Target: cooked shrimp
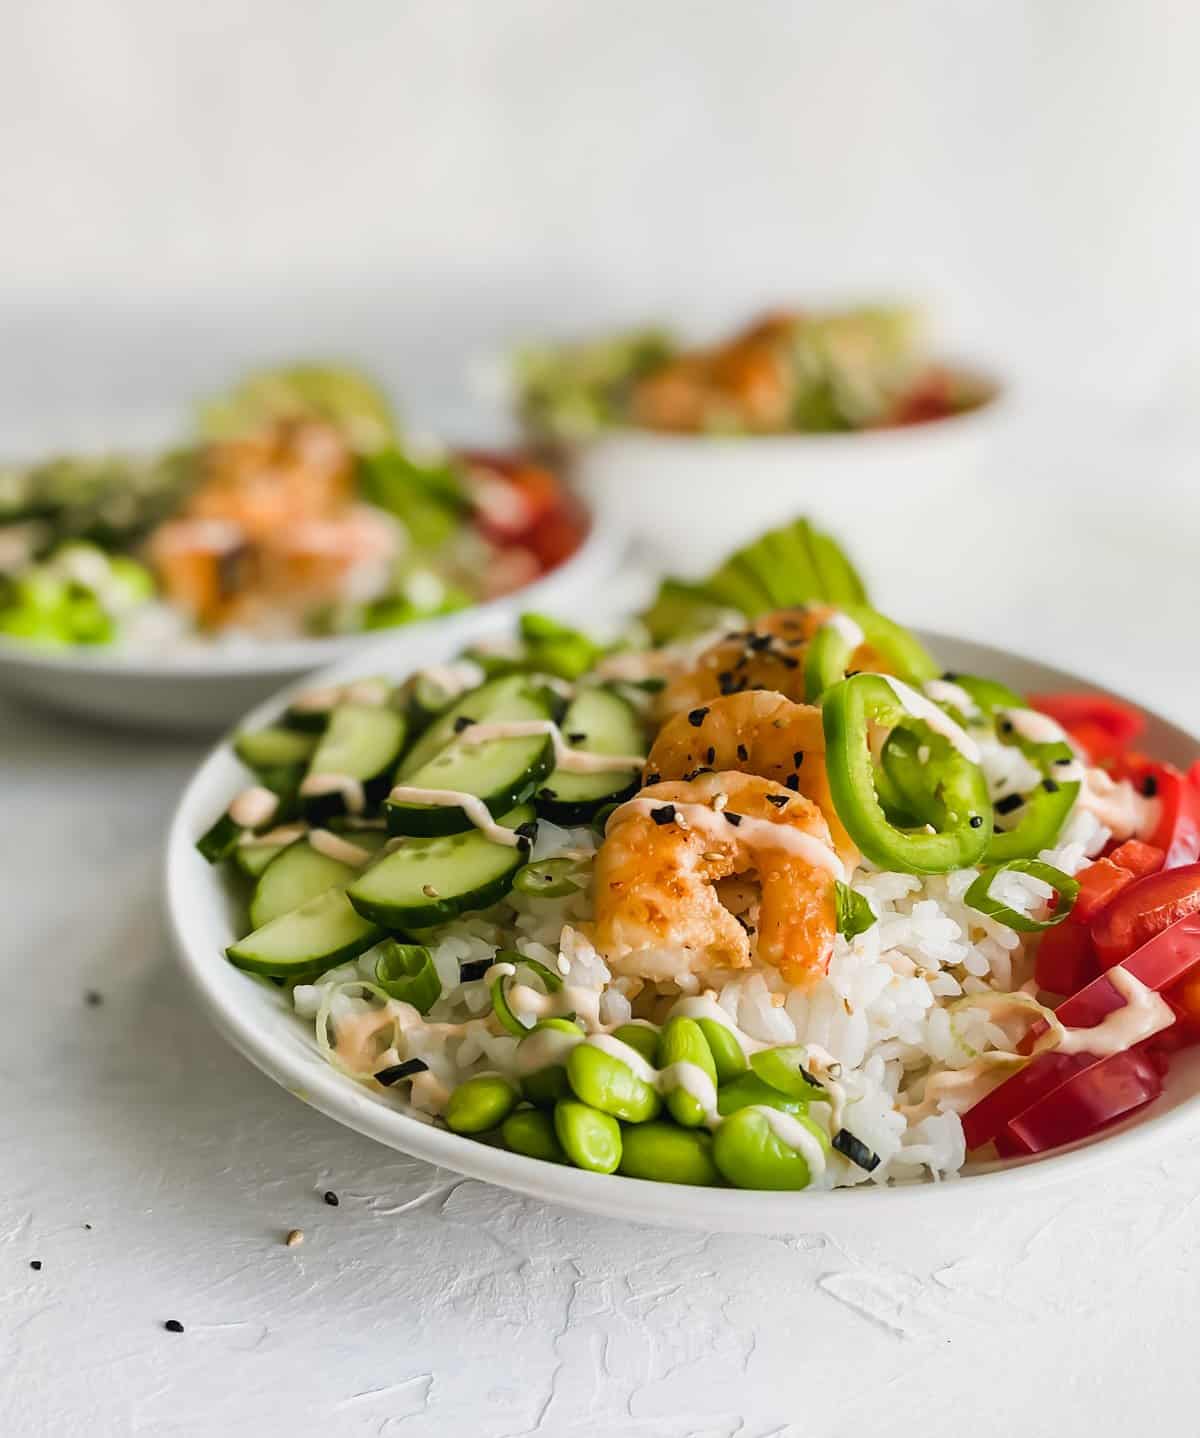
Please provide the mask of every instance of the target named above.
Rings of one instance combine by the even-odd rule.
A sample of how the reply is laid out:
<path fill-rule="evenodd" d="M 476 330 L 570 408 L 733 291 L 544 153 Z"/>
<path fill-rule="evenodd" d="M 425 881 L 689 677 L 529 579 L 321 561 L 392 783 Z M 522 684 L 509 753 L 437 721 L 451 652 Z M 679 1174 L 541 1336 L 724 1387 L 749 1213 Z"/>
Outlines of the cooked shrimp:
<path fill-rule="evenodd" d="M 825 973 L 836 930 L 833 879 L 842 873 L 824 817 L 812 802 L 765 778 L 733 772 L 704 774 L 689 782 L 663 782 L 647 787 L 611 815 L 595 866 L 596 946 L 616 972 L 648 979 L 686 984 L 716 971 L 749 967 L 755 958 L 776 967 L 789 984 L 807 984 Z M 760 894 L 754 934 L 722 904 L 717 885 L 736 876 L 755 880 Z"/>
<path fill-rule="evenodd" d="M 817 630 L 837 611 L 829 605 L 812 606 L 777 610 L 760 616 L 749 628 L 731 632 L 702 652 L 691 670 L 672 681 L 660 697 L 660 713 L 670 714 L 695 708 L 714 698 L 754 689 L 771 690 L 797 702 L 805 698 L 804 663 L 807 647 Z M 876 651 L 864 644 L 854 651 L 851 668 L 889 673 L 887 664 Z"/>
<path fill-rule="evenodd" d="M 692 710 L 674 715 L 661 729 L 651 749 L 644 772 L 645 783 L 693 777 L 703 769 L 760 775 L 803 795 L 817 805 L 828 824 L 837 853 L 848 869 L 858 863 L 859 852 L 839 819 L 831 795 L 824 759 L 825 744 L 820 710 L 816 706 L 796 703 L 779 694 L 763 690 L 751 690 L 714 699 Z"/>

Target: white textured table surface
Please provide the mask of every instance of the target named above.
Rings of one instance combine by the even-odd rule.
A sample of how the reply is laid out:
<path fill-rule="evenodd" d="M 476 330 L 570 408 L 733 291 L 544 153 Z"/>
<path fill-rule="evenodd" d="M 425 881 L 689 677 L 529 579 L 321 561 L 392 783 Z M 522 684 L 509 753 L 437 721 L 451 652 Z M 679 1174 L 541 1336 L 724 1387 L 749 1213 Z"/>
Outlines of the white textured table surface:
<path fill-rule="evenodd" d="M 1105 1434 L 1193 1431 L 1200 1386 L 1191 1313 L 1200 1265 L 1200 1138 L 1143 1170 L 981 1211 L 940 1228 L 878 1216 L 860 1230 L 784 1239 L 695 1236 L 594 1220 L 507 1195 L 380 1149 L 309 1110 L 255 1072 L 193 1010 L 168 952 L 159 906 L 160 838 L 176 793 L 199 754 L 190 744 L 89 732 L 66 721 L 0 707 L 0 815 L 5 833 L 2 944 L 6 1019 L 0 1055 L 0 1432 L 6 1435 L 474 1435 L 924 1435 L 1019 1431 Z M 1091 513 L 1087 547 L 1066 537 L 1069 469 L 1050 451 L 1038 471 L 1023 460 L 1003 478 L 1035 507 L 1031 538 L 986 487 L 946 526 L 896 539 L 897 571 L 881 577 L 882 599 L 897 600 L 905 552 L 931 582 L 906 605 L 908 618 L 1011 642 L 1139 693 L 1178 718 L 1200 712 L 1194 645 L 1196 516 L 1148 533 L 1143 519 L 1113 517 L 1137 472 L 1139 514 L 1164 511 L 1182 451 L 1160 442 L 1151 466 L 1130 434 L 1075 474 L 1076 493 L 1114 496 Z M 282 1236 L 298 1226 L 306 1241 L 287 1249 Z"/>

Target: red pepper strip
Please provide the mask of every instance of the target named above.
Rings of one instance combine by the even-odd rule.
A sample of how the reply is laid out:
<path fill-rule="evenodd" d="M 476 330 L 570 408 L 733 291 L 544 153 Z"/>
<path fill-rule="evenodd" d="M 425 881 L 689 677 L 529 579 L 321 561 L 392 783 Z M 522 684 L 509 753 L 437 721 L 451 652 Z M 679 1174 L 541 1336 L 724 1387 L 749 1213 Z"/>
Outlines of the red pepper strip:
<path fill-rule="evenodd" d="M 1162 1076 L 1153 1056 L 1137 1047 L 1097 1061 L 1068 1078 L 1050 1094 L 1017 1116 L 996 1137 L 996 1149 L 1003 1158 L 1037 1153 L 1084 1139 L 1149 1103 L 1162 1092 Z"/>
<path fill-rule="evenodd" d="M 1182 917 L 1200 910 L 1200 863 L 1172 869 L 1166 869 L 1133 882 L 1091 922 L 1090 933 L 1097 958 L 1103 968 L 1110 968 L 1138 950 L 1157 934 L 1167 929 Z"/>
<path fill-rule="evenodd" d="M 1129 872 L 1135 877 L 1140 878 L 1159 871 L 1164 867 L 1165 855 L 1163 850 L 1151 844 L 1133 838 L 1120 844 L 1107 856 L 1111 861 Z"/>
<path fill-rule="evenodd" d="M 1075 907 L 1069 919 L 1085 927 L 1125 888 L 1134 882 L 1135 875 L 1109 857 L 1096 860 L 1076 876 L 1080 887 Z"/>
<path fill-rule="evenodd" d="M 1120 757 L 1112 769 L 1116 779 L 1128 778 L 1144 793 L 1157 799 L 1160 807 L 1160 817 L 1155 832 L 1148 837 L 1150 843 L 1164 851 L 1166 869 L 1192 863 L 1200 857 L 1200 784 L 1193 779 L 1197 766 L 1186 776 L 1172 764 L 1151 760 L 1140 754 L 1132 753 Z"/>
<path fill-rule="evenodd" d="M 1067 922 L 1045 932 L 1039 940 L 1035 962 L 1035 976 L 1039 988 L 1051 994 L 1069 995 L 1074 993 L 1097 976 L 1100 971 L 1092 946 L 1088 927 L 1072 923 L 1073 913 Z"/>
<path fill-rule="evenodd" d="M 1087 754 L 1093 763 L 1113 758 L 1127 749 L 1145 727 L 1145 717 L 1137 710 L 1117 700 L 1098 695 L 1065 693 L 1028 696 L 1031 707 L 1055 719 Z"/>
<path fill-rule="evenodd" d="M 1063 1055 L 1050 1051 L 1040 1055 L 985 1096 L 962 1117 L 967 1148 L 975 1148 L 995 1139 L 1002 1129 L 1025 1110 L 1050 1093 L 1074 1073 L 1098 1061 L 1088 1054 Z M 1147 987 L 1158 992 L 1168 987 L 1200 962 L 1200 913 L 1188 914 L 1150 940 L 1124 961 L 1123 966 Z M 1064 1001 L 1055 1012 L 1062 1023 L 1069 1027 L 1093 1027 L 1126 1002 L 1105 974 L 1100 976 Z M 1022 1047 L 1030 1047 L 1047 1026 L 1040 1022 L 1032 1027 Z"/>

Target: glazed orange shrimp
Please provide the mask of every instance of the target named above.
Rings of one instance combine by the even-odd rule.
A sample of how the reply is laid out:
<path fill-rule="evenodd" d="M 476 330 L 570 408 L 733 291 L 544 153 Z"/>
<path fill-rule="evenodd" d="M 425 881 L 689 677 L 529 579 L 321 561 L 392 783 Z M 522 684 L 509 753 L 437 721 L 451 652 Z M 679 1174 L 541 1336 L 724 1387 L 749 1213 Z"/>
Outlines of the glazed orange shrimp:
<path fill-rule="evenodd" d="M 856 866 L 860 854 L 839 819 L 831 795 L 824 759 L 825 742 L 820 710 L 816 706 L 796 703 L 773 691 L 751 690 L 714 699 L 692 710 L 674 715 L 661 729 L 651 749 L 643 776 L 646 783 L 691 777 L 701 770 L 734 770 L 767 778 L 813 801 L 828 823 L 837 853 L 847 868 Z"/>
<path fill-rule="evenodd" d="M 595 865 L 596 946 L 616 972 L 656 981 L 678 981 L 684 974 L 707 978 L 713 971 L 748 968 L 755 958 L 775 967 L 789 984 L 809 984 L 825 972 L 836 932 L 834 880 L 844 872 L 833 850 L 828 826 L 814 803 L 765 778 L 733 772 L 704 774 L 691 781 L 662 782 L 646 788 L 612 814 Z M 722 903 L 716 885 L 739 876 L 755 880 L 760 897 L 754 935 Z"/>
<path fill-rule="evenodd" d="M 805 699 L 804 662 L 810 640 L 836 610 L 827 604 L 781 609 L 760 616 L 749 628 L 733 631 L 704 650 L 690 670 L 672 680 L 663 692 L 658 708 L 664 716 L 692 709 L 712 699 L 753 689 L 770 690 L 796 701 Z M 851 667 L 876 672 L 890 672 L 882 657 L 864 643 L 853 653 Z"/>

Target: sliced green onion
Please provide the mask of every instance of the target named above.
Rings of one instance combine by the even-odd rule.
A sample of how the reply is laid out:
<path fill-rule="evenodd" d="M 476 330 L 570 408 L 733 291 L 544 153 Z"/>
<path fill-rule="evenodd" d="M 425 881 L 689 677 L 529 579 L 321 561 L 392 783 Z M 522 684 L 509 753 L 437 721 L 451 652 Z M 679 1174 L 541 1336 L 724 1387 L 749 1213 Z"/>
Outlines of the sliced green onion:
<path fill-rule="evenodd" d="M 1016 859 L 984 869 L 967 890 L 964 899 L 966 905 L 1018 932 L 1037 933 L 1054 927 L 1065 921 L 1075 904 L 1080 888 L 1079 883 L 1062 871 L 1040 860 Z M 990 897 L 990 888 L 997 875 L 1004 872 L 1026 873 L 1048 884 L 1057 892 L 1059 904 L 1055 912 L 1043 920 L 1036 920 Z"/>
<path fill-rule="evenodd" d="M 388 939 L 376 961 L 374 977 L 379 986 L 392 998 L 409 1003 L 422 1014 L 426 1014 L 440 996 L 442 985 L 428 947 L 416 944 L 404 944 Z"/>
<path fill-rule="evenodd" d="M 563 977 L 539 961 L 529 958 L 515 950 L 498 950 L 493 963 L 498 964 L 506 963 L 516 967 L 523 966 L 531 970 L 543 983 L 548 993 L 559 992 L 563 986 Z M 494 1012 L 501 1025 L 510 1033 L 517 1037 L 523 1037 L 531 1030 L 513 1014 L 507 998 L 505 976 L 502 975 L 491 983 L 490 989 Z M 562 1017 L 574 1018 L 574 1014 Z"/>
<path fill-rule="evenodd" d="M 566 858 L 555 858 L 532 863 L 517 872 L 512 887 L 526 896 L 538 898 L 560 898 L 578 892 L 587 881 L 581 878 L 578 861 Z"/>
<path fill-rule="evenodd" d="M 849 939 L 870 929 L 877 921 L 876 916 L 868 900 L 841 881 L 835 881 L 835 899 L 838 933 Z"/>

